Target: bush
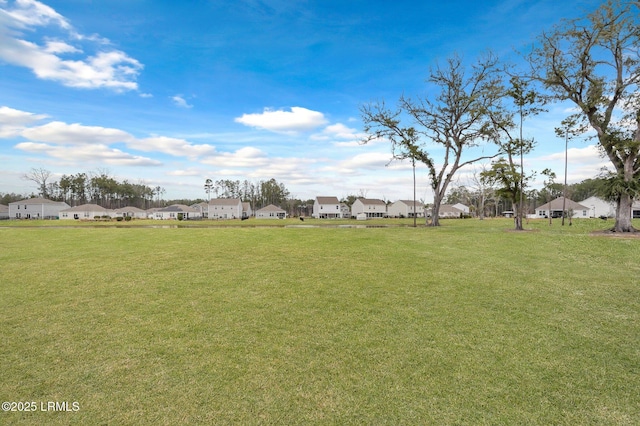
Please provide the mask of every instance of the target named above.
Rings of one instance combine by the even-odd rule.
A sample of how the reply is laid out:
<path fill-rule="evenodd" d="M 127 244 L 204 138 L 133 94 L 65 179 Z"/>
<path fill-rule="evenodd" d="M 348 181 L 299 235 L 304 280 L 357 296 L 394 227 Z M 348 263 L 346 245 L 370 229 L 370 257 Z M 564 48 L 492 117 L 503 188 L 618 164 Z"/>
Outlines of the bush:
<path fill-rule="evenodd" d="M 118 217 L 117 216 L 116 221 L 120 222 L 124 220 L 123 217 Z"/>
<path fill-rule="evenodd" d="M 132 220 L 132 217 L 131 216 L 127 216 L 123 219 L 126 221 L 127 221 L 127 222 Z"/>

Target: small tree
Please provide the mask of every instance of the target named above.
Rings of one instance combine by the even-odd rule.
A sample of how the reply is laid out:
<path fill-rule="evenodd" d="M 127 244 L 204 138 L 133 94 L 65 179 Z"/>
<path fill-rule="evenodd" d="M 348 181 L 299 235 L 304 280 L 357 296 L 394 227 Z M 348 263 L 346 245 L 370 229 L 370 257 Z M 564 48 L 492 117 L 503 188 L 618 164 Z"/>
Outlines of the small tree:
<path fill-rule="evenodd" d="M 552 198 L 553 200 L 552 193 L 552 189 L 555 184 L 556 173 L 547 168 L 546 168 L 540 173 L 548 177 L 543 183 L 544 187 L 547 191 L 547 201 L 549 204 L 549 225 L 553 224 L 552 223 L 551 204 Z M 564 206 L 563 208 L 562 216 L 564 217 Z"/>

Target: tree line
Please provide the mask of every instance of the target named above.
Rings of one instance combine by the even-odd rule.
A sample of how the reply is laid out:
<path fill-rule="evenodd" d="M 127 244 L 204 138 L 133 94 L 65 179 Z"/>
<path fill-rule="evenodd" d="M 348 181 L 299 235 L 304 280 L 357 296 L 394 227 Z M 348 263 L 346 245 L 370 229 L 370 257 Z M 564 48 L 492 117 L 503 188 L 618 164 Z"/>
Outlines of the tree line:
<path fill-rule="evenodd" d="M 607 181 L 603 178 L 591 178 L 583 181 L 565 186 L 561 183 L 556 182 L 552 179 L 547 180 L 543 188 L 525 191 L 523 202 L 523 210 L 525 214 L 533 213 L 537 207 L 566 194 L 567 198 L 577 202 L 595 196 L 606 199 L 606 189 Z M 501 215 L 504 211 L 511 210 L 511 200 L 501 196 L 495 187 L 479 185 L 472 180 L 468 185 L 453 185 L 444 199 L 444 204 L 454 204 L 461 203 L 469 206 L 474 216 L 481 218 Z"/>
<path fill-rule="evenodd" d="M 284 184 L 273 178 L 256 182 L 225 179 L 216 180 L 206 179 L 203 187 L 206 198 L 164 200 L 165 189 L 160 186 L 151 186 L 141 183 L 132 183 L 127 180 L 119 181 L 107 171 L 85 172 L 61 176 L 58 180 L 54 180 L 52 171 L 42 168 L 33 168 L 23 175 L 24 180 L 32 181 L 36 186 L 38 192 L 29 196 L 40 196 L 55 201 L 62 201 L 72 206 L 90 203 L 99 205 L 106 208 L 135 207 L 145 209 L 175 204 L 183 204 L 190 205 L 216 198 L 236 198 L 249 203 L 254 210 L 273 204 L 287 210 L 293 215 L 306 211 L 308 205 L 313 206 L 313 200 L 305 200 L 291 199 L 291 194 Z M 0 194 L 0 204 L 6 204 L 29 197 L 24 194 Z"/>

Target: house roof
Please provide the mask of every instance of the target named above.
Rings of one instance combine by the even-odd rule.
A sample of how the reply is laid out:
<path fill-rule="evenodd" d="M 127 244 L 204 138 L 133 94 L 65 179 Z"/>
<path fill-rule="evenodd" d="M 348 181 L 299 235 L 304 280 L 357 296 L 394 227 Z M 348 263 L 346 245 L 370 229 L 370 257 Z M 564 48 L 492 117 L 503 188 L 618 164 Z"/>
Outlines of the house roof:
<path fill-rule="evenodd" d="M 80 205 L 66 209 L 60 211 L 62 212 L 105 212 L 112 211 L 96 204 L 82 204 L 84 205 Z"/>
<path fill-rule="evenodd" d="M 219 206 L 234 206 L 234 207 L 241 203 L 241 200 L 238 198 L 218 198 L 214 199 L 211 199 L 209 203 L 210 205 Z"/>
<path fill-rule="evenodd" d="M 561 211 L 563 208 L 563 203 L 564 197 L 559 197 L 550 202 L 542 205 L 536 208 L 536 210 L 557 210 Z M 567 198 L 564 208 L 568 210 L 570 209 L 575 210 L 588 210 L 588 207 L 585 206 Z"/>
<path fill-rule="evenodd" d="M 439 210 L 439 214 L 446 213 L 453 213 L 455 214 L 464 213 L 462 210 L 452 205 L 446 204 L 441 204 Z"/>
<path fill-rule="evenodd" d="M 359 201 L 366 205 L 385 205 L 386 207 L 386 203 L 383 200 L 377 199 L 358 198 L 357 201 Z"/>
<path fill-rule="evenodd" d="M 399 200 L 394 203 L 402 203 L 408 206 L 413 206 L 414 200 Z M 424 204 L 419 200 L 415 200 L 416 207 L 424 207 Z"/>
<path fill-rule="evenodd" d="M 319 204 L 339 204 L 339 201 L 337 197 L 333 196 L 320 196 L 316 197 L 316 199 Z"/>
<path fill-rule="evenodd" d="M 63 202 L 53 201 L 45 198 L 39 197 L 33 197 L 35 198 L 31 198 L 18 201 L 10 203 L 8 204 L 24 204 L 28 205 L 41 204 L 67 204 Z"/>
<path fill-rule="evenodd" d="M 158 210 L 156 211 L 160 212 L 200 212 L 196 209 L 182 204 L 174 204 Z"/>
<path fill-rule="evenodd" d="M 126 207 L 115 209 L 115 212 L 132 212 L 141 213 L 146 211 L 133 206 L 131 207 Z"/>
<path fill-rule="evenodd" d="M 286 211 L 280 208 L 272 204 L 271 204 L 267 206 L 258 210 L 256 213 L 269 212 L 284 212 Z"/>
<path fill-rule="evenodd" d="M 242 207 L 244 211 L 248 211 L 251 210 L 251 206 L 250 202 L 242 202 Z"/>

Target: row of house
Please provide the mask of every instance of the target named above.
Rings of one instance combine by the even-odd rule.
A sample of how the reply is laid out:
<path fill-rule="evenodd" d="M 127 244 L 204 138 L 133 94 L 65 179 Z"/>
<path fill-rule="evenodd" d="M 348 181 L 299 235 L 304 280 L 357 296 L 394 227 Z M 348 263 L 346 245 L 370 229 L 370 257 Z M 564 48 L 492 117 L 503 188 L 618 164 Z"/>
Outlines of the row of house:
<path fill-rule="evenodd" d="M 403 218 L 424 217 L 428 212 L 423 203 L 413 200 L 399 200 L 388 205 L 385 201 L 379 199 L 357 198 L 351 207 L 339 201 L 337 197 L 325 196 L 315 198 L 312 216 L 318 219 L 353 218 L 362 219 L 368 219 L 390 217 Z M 440 217 L 461 217 L 470 213 L 469 207 L 462 204 L 454 205 L 441 205 L 440 212 Z"/>
<path fill-rule="evenodd" d="M 199 203 L 190 206 L 179 204 L 145 210 L 134 207 L 127 207 L 116 209 L 107 209 L 95 204 L 88 204 L 72 207 L 66 203 L 36 197 L 11 203 L 7 206 L 0 206 L 0 219 L 54 219 L 91 220 L 104 217 L 108 218 L 129 217 L 139 219 L 174 220 L 209 219 L 245 219 L 251 217 L 266 219 L 282 219 L 287 217 L 286 211 L 275 205 L 270 205 L 253 212 L 249 203 L 236 199 L 213 199 L 208 202 Z M 312 217 L 319 219 L 357 218 L 362 220 L 389 217 L 423 217 L 431 215 L 422 203 L 411 200 L 399 200 L 390 204 L 378 199 L 358 198 L 350 207 L 333 196 L 318 196 L 314 201 Z M 615 217 L 615 204 L 596 197 L 591 197 L 578 203 L 566 198 L 560 197 L 535 209 L 535 214 L 529 217 L 561 217 L 564 211 L 576 218 Z M 444 204 L 440 206 L 439 218 L 456 218 L 470 215 L 470 208 L 462 204 L 448 205 Z M 635 202 L 630 213 L 635 218 L 640 218 L 640 202 Z"/>
<path fill-rule="evenodd" d="M 39 197 L 12 202 L 7 206 L 0 206 L 0 219 L 38 219 L 93 220 L 97 218 L 109 218 L 128 217 L 140 219 L 174 220 L 181 219 L 185 220 L 206 218 L 215 219 L 240 219 L 252 216 L 259 218 L 272 218 L 277 219 L 286 217 L 286 212 L 277 206 L 269 205 L 253 213 L 249 203 L 244 203 L 237 199 L 215 199 L 208 203 L 201 203 L 190 206 L 180 204 L 176 204 L 161 208 L 155 208 L 144 210 L 134 207 L 127 207 L 115 209 L 107 209 L 96 204 L 85 204 L 73 207 L 64 202 L 54 201 Z"/>

